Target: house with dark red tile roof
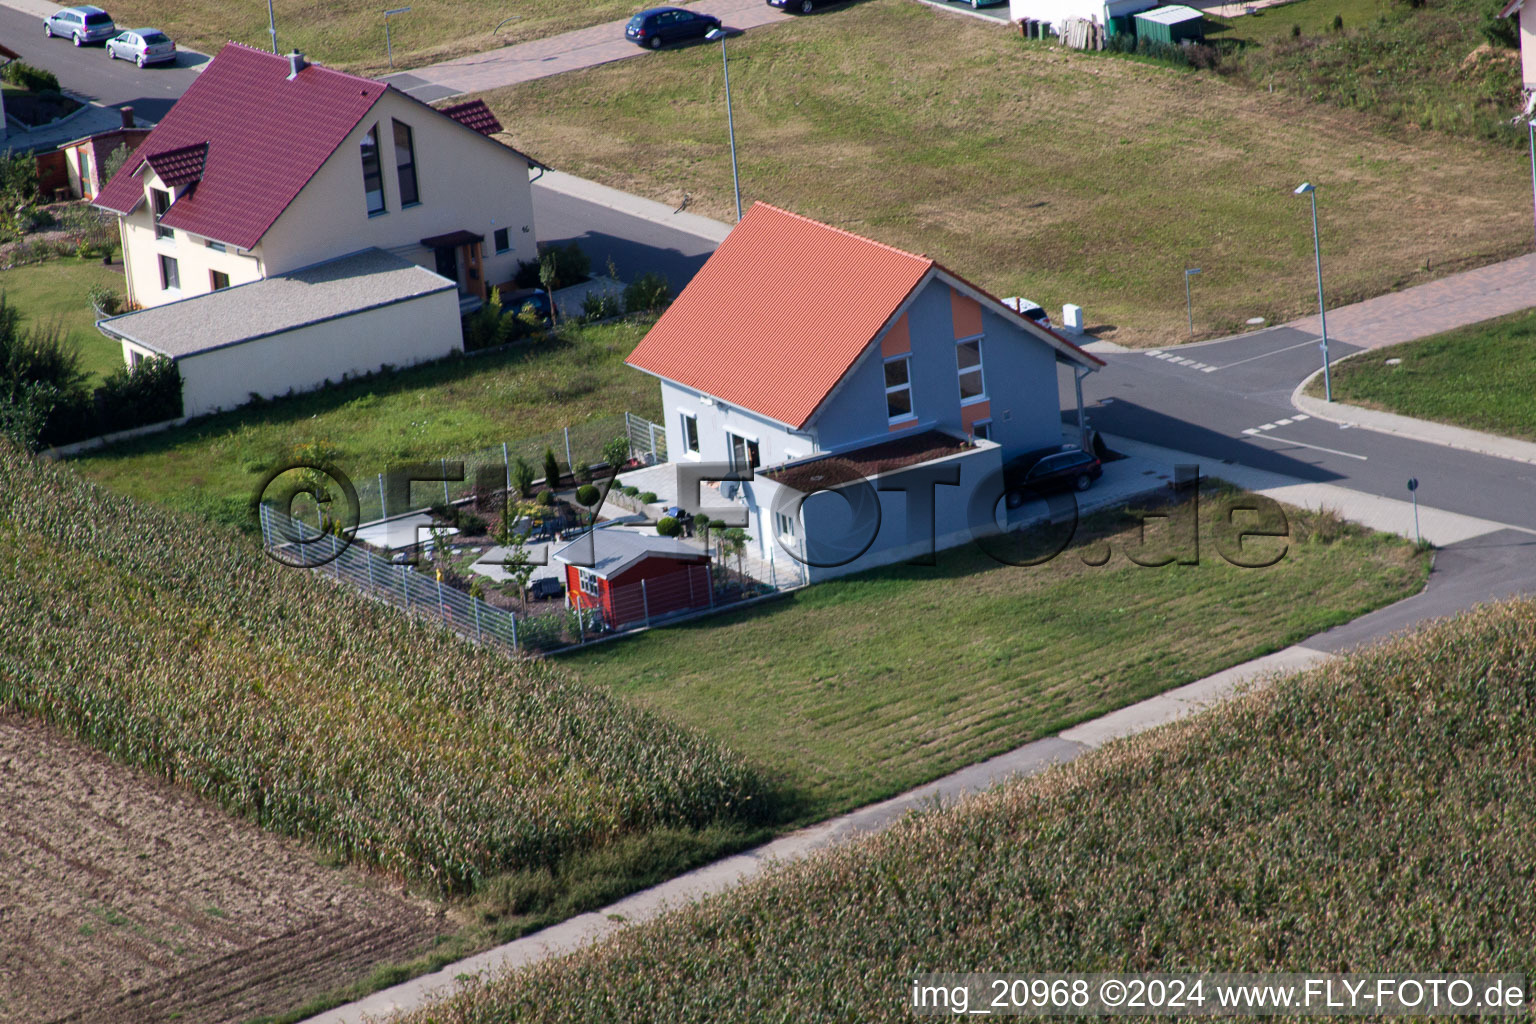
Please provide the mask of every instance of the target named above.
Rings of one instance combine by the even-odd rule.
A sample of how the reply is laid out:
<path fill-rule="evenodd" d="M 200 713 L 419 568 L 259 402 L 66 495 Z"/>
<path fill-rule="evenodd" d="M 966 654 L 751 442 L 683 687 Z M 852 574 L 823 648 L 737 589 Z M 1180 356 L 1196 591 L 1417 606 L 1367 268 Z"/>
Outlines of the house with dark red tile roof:
<path fill-rule="evenodd" d="M 1012 457 L 1064 442 L 1059 366 L 1080 377 L 1104 364 L 1068 338 L 1033 321 L 935 261 L 760 203 L 754 205 L 631 354 L 627 363 L 660 379 L 670 457 L 674 462 L 727 464 L 753 479 L 721 483 L 720 492 L 744 511 L 762 559 L 791 557 L 808 565 L 813 579 L 889 563 L 965 541 L 992 520 L 1004 496 L 1000 468 Z M 1075 441 L 1086 443 L 1079 388 L 1072 388 L 1076 411 Z"/>
<path fill-rule="evenodd" d="M 302 390 L 355 373 L 442 356 L 462 346 L 459 312 L 479 307 L 490 288 L 512 281 L 519 261 L 536 259 L 530 174 L 539 164 L 494 137 L 502 128 L 485 104 L 475 101 L 439 111 L 381 82 L 309 64 L 301 54 L 276 55 L 232 42 L 225 46 L 95 198 L 95 205 L 118 215 L 130 304 L 143 309 L 170 307 L 169 314 L 140 318 L 132 331 L 117 325 L 130 366 L 148 356 L 191 359 L 191 336 L 213 308 L 238 318 L 243 301 L 265 312 L 251 320 L 273 326 L 272 305 L 320 265 L 327 282 L 337 280 L 338 268 L 388 267 L 403 300 L 419 304 L 429 292 L 436 319 L 401 315 L 415 333 L 413 339 L 374 337 L 381 324 L 372 316 L 367 332 L 343 323 L 345 289 L 328 287 L 323 310 L 336 341 L 329 346 L 312 316 L 304 320 L 306 357 L 294 365 L 274 366 L 271 344 L 217 334 L 224 349 L 239 340 L 242 358 L 220 357 L 220 372 L 250 373 L 252 388 L 219 387 L 188 404 L 203 412 L 230 399 Z M 451 292 L 452 303 L 411 275 L 393 271 L 414 265 Z M 238 299 L 199 302 L 224 288 L 242 292 Z M 358 294 L 380 299 L 379 290 L 359 286 Z M 280 277 L 287 284 L 262 288 Z"/>

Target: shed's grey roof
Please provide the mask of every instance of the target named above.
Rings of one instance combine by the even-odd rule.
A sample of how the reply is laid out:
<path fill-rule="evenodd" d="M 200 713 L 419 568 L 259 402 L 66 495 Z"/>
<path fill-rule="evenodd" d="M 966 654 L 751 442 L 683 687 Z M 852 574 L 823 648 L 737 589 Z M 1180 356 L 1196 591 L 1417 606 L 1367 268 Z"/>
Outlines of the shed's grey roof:
<path fill-rule="evenodd" d="M 553 557 L 564 562 L 590 568 L 600 577 L 611 578 L 646 557 L 655 556 L 696 560 L 708 558 L 704 552 L 680 539 L 641 534 L 621 527 L 599 527 L 574 539 L 551 553 Z"/>
<path fill-rule="evenodd" d="M 1139 13 L 1134 17 L 1146 21 L 1163 24 L 1176 24 L 1191 20 L 1201 19 L 1203 15 L 1201 11 L 1184 5 L 1170 5 Z"/>
<path fill-rule="evenodd" d="M 441 291 L 457 290 L 455 283 L 398 256 L 373 248 L 273 277 L 109 318 L 98 325 L 108 334 L 174 358 L 185 357 Z"/>

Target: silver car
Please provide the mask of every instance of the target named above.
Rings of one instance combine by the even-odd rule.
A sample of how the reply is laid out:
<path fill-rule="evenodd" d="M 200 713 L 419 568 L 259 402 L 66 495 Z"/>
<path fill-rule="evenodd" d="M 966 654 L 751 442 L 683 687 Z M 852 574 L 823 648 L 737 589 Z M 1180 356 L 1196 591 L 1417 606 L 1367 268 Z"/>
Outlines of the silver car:
<path fill-rule="evenodd" d="M 107 42 L 105 48 L 109 58 L 134 60 L 141 69 L 150 63 L 174 62 L 176 58 L 176 46 L 168 36 L 155 28 L 140 28 L 122 32 Z"/>
<path fill-rule="evenodd" d="M 84 5 L 62 9 L 45 19 L 44 25 L 45 37 L 69 37 L 76 47 L 106 40 L 116 35 L 118 31 L 110 15 L 99 7 Z"/>

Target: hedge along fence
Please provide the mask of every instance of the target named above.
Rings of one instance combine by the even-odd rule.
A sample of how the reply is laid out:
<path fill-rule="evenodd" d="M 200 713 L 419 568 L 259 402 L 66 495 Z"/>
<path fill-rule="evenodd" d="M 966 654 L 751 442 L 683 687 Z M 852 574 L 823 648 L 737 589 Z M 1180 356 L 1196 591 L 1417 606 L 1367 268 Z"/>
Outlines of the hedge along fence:
<path fill-rule="evenodd" d="M 275 831 L 307 839 L 336 856 L 460 892 L 501 871 L 547 864 L 629 832 L 769 818 L 771 791 L 752 767 L 719 745 L 570 680 L 537 660 L 515 660 L 271 561 L 225 531 L 91 488 L 64 467 L 40 463 L 0 441 L 0 704 L 38 716 L 127 763 L 143 766 Z"/>

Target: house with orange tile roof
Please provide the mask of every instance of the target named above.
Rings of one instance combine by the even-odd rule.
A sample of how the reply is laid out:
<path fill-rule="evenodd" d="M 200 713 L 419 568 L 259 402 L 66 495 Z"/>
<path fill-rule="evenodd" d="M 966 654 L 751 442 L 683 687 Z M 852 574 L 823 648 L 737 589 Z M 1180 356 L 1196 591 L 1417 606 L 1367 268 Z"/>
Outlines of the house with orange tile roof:
<path fill-rule="evenodd" d="M 894 562 L 963 542 L 996 518 L 1003 462 L 1017 454 L 1062 443 L 1062 411 L 1058 365 L 1086 375 L 1104 364 L 1069 340 L 1017 312 L 935 261 L 761 203 L 754 205 L 631 354 L 627 363 L 660 379 L 669 453 L 674 462 L 724 463 L 752 471 L 753 480 L 722 482 L 720 494 L 745 507 L 755 547 L 764 560 L 790 557 L 808 566 L 813 580 Z"/>

